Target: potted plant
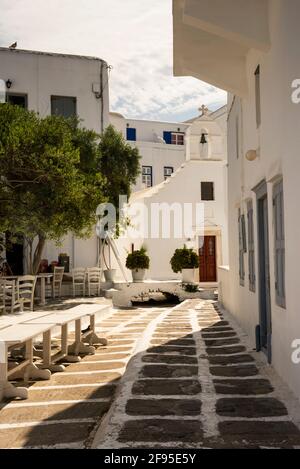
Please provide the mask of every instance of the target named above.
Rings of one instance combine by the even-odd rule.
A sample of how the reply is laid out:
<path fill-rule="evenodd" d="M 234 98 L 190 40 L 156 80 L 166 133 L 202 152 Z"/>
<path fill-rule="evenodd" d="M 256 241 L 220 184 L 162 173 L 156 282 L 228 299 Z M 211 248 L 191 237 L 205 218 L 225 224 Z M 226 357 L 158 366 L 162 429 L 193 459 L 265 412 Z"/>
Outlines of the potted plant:
<path fill-rule="evenodd" d="M 142 282 L 145 277 L 146 270 L 149 269 L 150 261 L 149 257 L 146 252 L 146 250 L 143 246 L 140 250 L 133 251 L 132 253 L 128 254 L 126 261 L 126 267 L 132 271 L 133 282 Z"/>
<path fill-rule="evenodd" d="M 176 249 L 176 250 L 170 262 L 172 269 L 175 273 L 182 272 L 182 281 L 185 283 L 190 283 L 194 282 L 195 271 L 199 266 L 199 257 L 192 249 L 188 249 L 185 245 L 182 249 Z"/>

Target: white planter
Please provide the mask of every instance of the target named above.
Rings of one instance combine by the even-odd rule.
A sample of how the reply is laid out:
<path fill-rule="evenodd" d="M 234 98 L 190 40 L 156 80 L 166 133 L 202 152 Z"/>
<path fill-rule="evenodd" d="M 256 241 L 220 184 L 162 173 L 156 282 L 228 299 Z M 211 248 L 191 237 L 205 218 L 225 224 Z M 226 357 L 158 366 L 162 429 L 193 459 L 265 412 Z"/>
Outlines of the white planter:
<path fill-rule="evenodd" d="M 195 269 L 182 269 L 182 282 L 185 283 L 194 283 L 195 279 Z"/>
<path fill-rule="evenodd" d="M 133 282 L 143 282 L 145 277 L 146 271 L 145 269 L 134 269 L 136 270 L 132 270 L 132 274 Z"/>
<path fill-rule="evenodd" d="M 115 280 L 117 270 L 115 269 L 107 269 L 109 270 L 104 270 L 104 275 L 106 282 L 112 282 L 112 284 Z"/>

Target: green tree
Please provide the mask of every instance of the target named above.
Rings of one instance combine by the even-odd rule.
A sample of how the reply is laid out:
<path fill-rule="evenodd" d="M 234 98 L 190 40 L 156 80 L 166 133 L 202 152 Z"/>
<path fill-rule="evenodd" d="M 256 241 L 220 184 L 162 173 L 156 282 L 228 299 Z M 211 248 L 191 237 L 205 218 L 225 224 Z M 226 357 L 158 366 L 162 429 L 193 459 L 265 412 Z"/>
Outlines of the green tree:
<path fill-rule="evenodd" d="M 126 195 L 129 200 L 131 192 L 131 187 L 135 184 L 137 177 L 140 173 L 140 155 L 138 149 L 127 143 L 121 133 L 117 131 L 111 124 L 107 128 L 103 134 L 99 145 L 100 157 L 100 165 L 99 169 L 107 181 L 107 183 L 104 189 L 104 193 L 110 203 L 112 203 L 118 209 L 120 195 Z"/>
<path fill-rule="evenodd" d="M 78 122 L 55 116 L 40 118 L 36 113 L 3 103 L 0 107 L 0 231 L 8 231 L 14 234 L 22 234 L 28 242 L 30 254 L 30 263 L 29 270 L 33 273 L 37 272 L 46 240 L 58 241 L 70 231 L 78 237 L 85 237 L 89 235 L 95 223 L 95 212 L 98 204 L 107 200 L 106 180 L 101 173 L 101 165 L 99 165 L 99 136 L 94 132 L 79 127 Z M 34 239 L 38 240 L 33 253 Z"/>

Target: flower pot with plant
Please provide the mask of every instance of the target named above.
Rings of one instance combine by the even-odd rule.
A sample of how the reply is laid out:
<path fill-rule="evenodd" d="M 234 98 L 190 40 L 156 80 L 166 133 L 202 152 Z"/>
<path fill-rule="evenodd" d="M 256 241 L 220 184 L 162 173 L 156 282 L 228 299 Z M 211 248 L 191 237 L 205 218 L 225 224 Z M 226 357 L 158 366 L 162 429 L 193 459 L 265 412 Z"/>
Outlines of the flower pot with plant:
<path fill-rule="evenodd" d="M 126 267 L 132 271 L 133 282 L 141 282 L 145 279 L 146 270 L 148 270 L 150 265 L 150 259 L 146 252 L 146 250 L 143 246 L 140 250 L 133 251 L 132 253 L 128 254 L 126 261 Z"/>
<path fill-rule="evenodd" d="M 185 245 L 182 249 L 176 249 L 176 250 L 170 262 L 172 269 L 175 273 L 182 272 L 182 281 L 185 283 L 193 283 L 195 276 L 195 271 L 199 266 L 199 257 L 192 249 L 188 249 Z"/>

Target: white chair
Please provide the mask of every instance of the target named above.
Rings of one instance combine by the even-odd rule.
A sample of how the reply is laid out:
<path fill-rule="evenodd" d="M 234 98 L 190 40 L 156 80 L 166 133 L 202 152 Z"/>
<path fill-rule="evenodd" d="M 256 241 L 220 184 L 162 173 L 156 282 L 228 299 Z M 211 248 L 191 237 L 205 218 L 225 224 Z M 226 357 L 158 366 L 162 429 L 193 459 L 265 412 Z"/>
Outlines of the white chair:
<path fill-rule="evenodd" d="M 74 298 L 76 295 L 76 288 L 80 289 L 79 290 L 79 294 L 81 292 L 84 297 L 85 295 L 85 291 L 86 273 L 86 269 L 84 268 L 75 268 L 71 270 L 72 275 L 72 279 L 73 293 Z"/>
<path fill-rule="evenodd" d="M 94 267 L 96 268 L 88 268 L 87 271 L 87 279 L 88 291 L 88 295 L 91 296 L 91 291 L 93 290 L 96 292 L 97 296 L 100 296 L 101 278 L 102 273 L 102 269 L 100 268 Z"/>
<path fill-rule="evenodd" d="M 0 313 L 5 313 L 5 284 L 4 280 L 1 280 L 0 278 Z"/>
<path fill-rule="evenodd" d="M 8 308 L 12 314 L 17 308 L 21 313 L 23 310 L 23 299 L 19 297 L 18 283 L 14 280 L 9 280 L 5 279 L 4 282 L 4 295 L 5 309 Z"/>
<path fill-rule="evenodd" d="M 52 297 L 55 298 L 56 298 L 56 296 L 60 297 L 61 295 L 62 284 L 64 272 L 64 267 L 54 267 L 54 273 L 51 284 L 52 288 Z"/>
<path fill-rule="evenodd" d="M 36 276 L 28 275 L 18 278 L 17 285 L 18 292 L 19 296 L 19 298 L 23 300 L 23 307 L 27 304 L 29 304 L 29 310 L 33 312 L 34 302 L 34 296 L 36 284 L 36 280 L 37 280 Z"/>

